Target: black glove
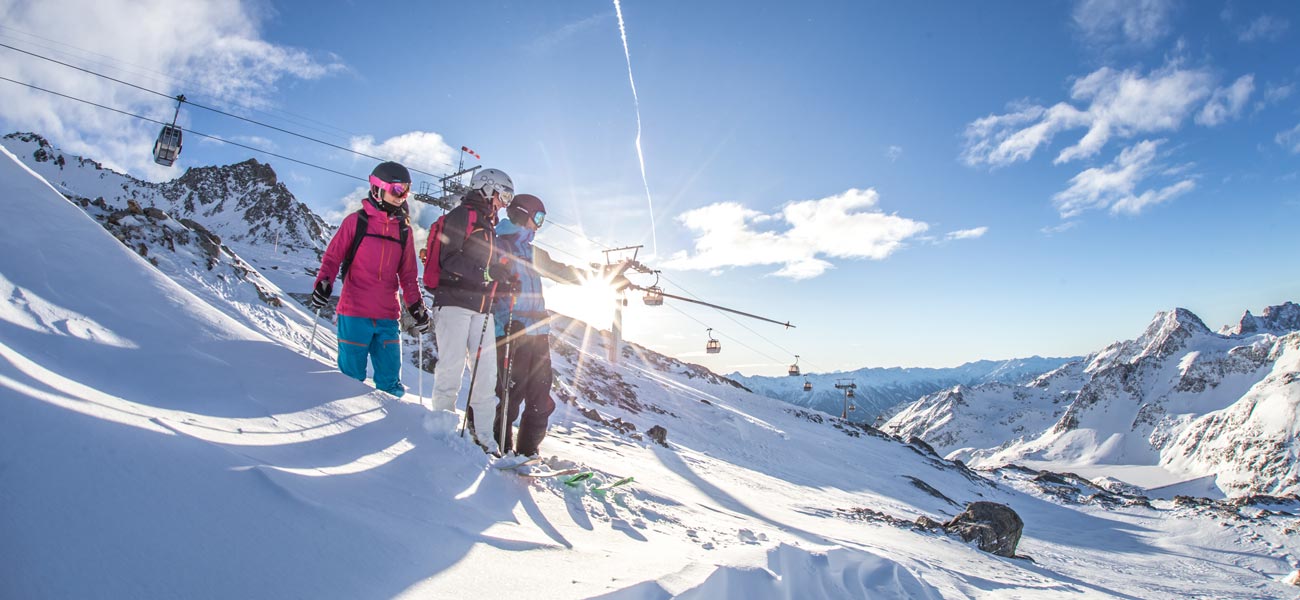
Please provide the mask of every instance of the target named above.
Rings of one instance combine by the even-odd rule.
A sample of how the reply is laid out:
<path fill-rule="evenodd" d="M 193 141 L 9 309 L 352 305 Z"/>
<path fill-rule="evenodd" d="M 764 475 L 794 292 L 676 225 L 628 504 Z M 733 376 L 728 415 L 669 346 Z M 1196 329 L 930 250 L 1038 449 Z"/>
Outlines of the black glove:
<path fill-rule="evenodd" d="M 505 326 L 505 332 L 507 336 L 513 336 L 517 334 L 522 334 L 526 329 L 523 323 L 517 320 L 512 320 Z"/>
<path fill-rule="evenodd" d="M 520 286 L 519 281 L 512 269 L 506 263 L 493 263 L 489 269 L 489 277 L 496 285 L 496 293 L 499 295 L 512 295 L 518 293 Z"/>
<path fill-rule="evenodd" d="M 431 328 L 431 322 L 427 311 L 422 300 L 418 300 L 406 308 L 414 322 L 413 329 L 420 334 L 428 334 Z"/>
<path fill-rule="evenodd" d="M 310 309 L 318 312 L 328 305 L 332 292 L 332 281 L 321 280 L 316 285 L 310 299 L 307 304 Z"/>

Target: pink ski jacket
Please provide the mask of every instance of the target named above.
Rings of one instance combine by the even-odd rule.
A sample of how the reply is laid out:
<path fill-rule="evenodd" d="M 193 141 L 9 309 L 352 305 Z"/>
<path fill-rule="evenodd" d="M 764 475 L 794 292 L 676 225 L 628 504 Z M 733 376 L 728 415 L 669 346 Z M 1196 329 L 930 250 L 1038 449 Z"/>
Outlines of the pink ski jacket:
<path fill-rule="evenodd" d="M 365 318 L 395 320 L 400 318 L 402 308 L 421 300 L 417 279 L 417 260 L 415 255 L 413 235 L 409 235 L 405 248 L 399 248 L 401 220 L 384 212 L 367 201 L 362 202 L 368 217 L 367 234 L 358 248 L 345 280 L 336 312 L 340 315 Z M 345 218 L 326 249 L 316 282 L 334 280 L 356 233 L 357 214 L 352 213 Z M 402 303 L 397 302 L 399 286 L 402 293 Z"/>

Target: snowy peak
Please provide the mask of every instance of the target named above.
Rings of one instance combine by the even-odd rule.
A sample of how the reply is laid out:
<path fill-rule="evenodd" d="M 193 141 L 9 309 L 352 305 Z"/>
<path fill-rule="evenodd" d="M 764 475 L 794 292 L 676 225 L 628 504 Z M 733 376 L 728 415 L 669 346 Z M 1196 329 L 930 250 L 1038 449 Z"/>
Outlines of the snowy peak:
<path fill-rule="evenodd" d="M 252 159 L 232 165 L 188 169 L 181 177 L 165 183 L 153 183 L 107 169 L 95 161 L 63 152 L 36 133 L 11 133 L 0 140 L 14 154 L 68 197 L 101 201 L 109 210 L 127 210 L 133 201 L 138 207 L 157 207 L 177 219 L 188 218 L 198 222 L 225 241 L 243 245 L 274 245 L 292 252 L 304 252 L 306 256 L 318 257 L 328 243 L 331 228 L 293 195 L 278 179 L 271 166 Z"/>
<path fill-rule="evenodd" d="M 840 379 L 852 379 L 857 386 L 851 420 L 868 423 L 883 422 L 904 406 L 924 396 L 958 386 L 975 386 L 994 383 L 1019 384 L 1027 382 L 1078 358 L 1048 358 L 1033 356 L 1002 361 L 984 360 L 967 363 L 954 368 L 865 368 L 847 372 L 806 373 L 804 377 L 775 376 L 747 376 L 735 373 L 728 376 L 762 395 L 834 415 L 841 414 L 845 406 L 844 393 L 833 386 Z M 812 384 L 812 392 L 803 391 L 805 379 Z"/>
<path fill-rule="evenodd" d="M 1288 348 L 1295 344 L 1298 306 L 1289 302 L 1266 309 L 1264 318 L 1248 314 L 1234 330 L 1210 331 L 1199 317 L 1183 308 L 1159 312 L 1138 338 L 1115 343 L 1078 363 L 1071 363 L 1022 386 L 984 385 L 930 395 L 904 409 L 884 427 L 893 434 L 919 436 L 950 458 L 959 458 L 976 466 L 995 467 L 1014 462 L 1045 461 L 1060 469 L 1095 468 L 1099 465 L 1163 467 L 1173 477 L 1212 477 L 1223 494 L 1290 493 L 1297 489 L 1298 450 L 1296 417 L 1300 395 L 1300 365 Z"/>
<path fill-rule="evenodd" d="M 1163 359 L 1173 355 L 1188 346 L 1190 341 L 1201 336 L 1214 335 L 1198 316 L 1184 308 L 1177 308 L 1171 311 L 1158 312 L 1142 334 L 1134 340 L 1113 344 L 1098 354 L 1088 368 L 1088 372 L 1094 372 L 1116 364 L 1133 364 L 1145 358 Z"/>
<path fill-rule="evenodd" d="M 180 177 L 161 186 L 162 193 L 173 205 L 182 209 L 184 213 L 218 220 L 223 213 L 240 217 L 238 226 L 223 227 L 219 232 L 237 242 L 291 245 L 318 247 L 320 241 L 328 239 L 325 224 L 304 205 L 296 201 L 292 193 L 280 182 L 271 166 L 251 159 L 228 166 L 190 168 Z"/>
<path fill-rule="evenodd" d="M 1256 317 L 1248 309 L 1244 314 L 1239 323 L 1234 327 L 1226 326 L 1220 330 L 1220 334 L 1230 336 L 1244 336 L 1259 333 L 1271 333 L 1277 335 L 1284 335 L 1291 331 L 1300 330 L 1300 306 L 1292 302 L 1287 302 L 1280 305 L 1265 307 L 1262 316 Z"/>

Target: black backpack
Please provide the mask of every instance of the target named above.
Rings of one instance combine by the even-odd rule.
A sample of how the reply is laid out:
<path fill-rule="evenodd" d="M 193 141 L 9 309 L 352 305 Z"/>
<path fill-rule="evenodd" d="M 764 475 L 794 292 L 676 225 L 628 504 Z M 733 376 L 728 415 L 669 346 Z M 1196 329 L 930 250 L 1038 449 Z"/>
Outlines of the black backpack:
<path fill-rule="evenodd" d="M 404 219 L 400 223 L 400 239 L 368 232 L 368 215 L 363 207 L 356 212 L 356 230 L 350 246 L 340 266 L 341 279 L 345 281 L 352 262 L 362 241 L 366 237 L 375 237 L 398 243 L 401 249 L 399 256 L 398 268 L 399 272 L 405 257 L 405 248 L 410 236 L 410 227 L 408 221 Z"/>

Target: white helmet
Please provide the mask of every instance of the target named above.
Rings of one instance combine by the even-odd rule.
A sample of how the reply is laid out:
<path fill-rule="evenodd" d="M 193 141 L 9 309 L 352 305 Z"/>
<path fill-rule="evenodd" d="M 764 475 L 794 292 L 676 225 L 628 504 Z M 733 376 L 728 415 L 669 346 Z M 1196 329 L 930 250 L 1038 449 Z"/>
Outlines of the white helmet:
<path fill-rule="evenodd" d="M 490 199 L 495 191 L 501 194 L 501 202 L 508 204 L 513 196 L 514 188 L 511 178 L 503 171 L 491 168 L 476 170 L 470 181 L 470 188 L 481 192 L 486 198 Z"/>

